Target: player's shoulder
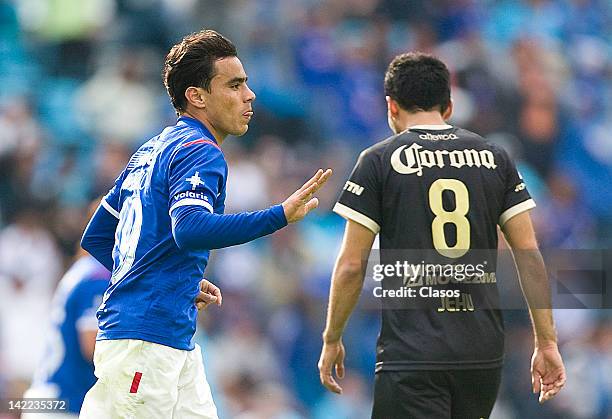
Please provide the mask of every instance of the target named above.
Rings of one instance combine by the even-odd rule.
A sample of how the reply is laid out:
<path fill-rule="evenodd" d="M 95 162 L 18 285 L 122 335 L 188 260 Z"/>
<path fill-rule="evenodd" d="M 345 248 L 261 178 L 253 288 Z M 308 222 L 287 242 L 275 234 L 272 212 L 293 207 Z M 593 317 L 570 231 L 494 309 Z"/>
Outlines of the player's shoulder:
<path fill-rule="evenodd" d="M 484 137 L 479 134 L 461 127 L 454 127 L 457 137 L 463 142 L 468 142 L 476 146 L 481 149 L 487 149 L 497 154 L 502 154 L 507 157 L 507 153 L 505 149 L 496 143 Z"/>
<path fill-rule="evenodd" d="M 177 129 L 172 131 L 168 138 L 169 143 L 168 152 L 171 162 L 178 159 L 200 159 L 203 157 L 214 160 L 218 160 L 219 162 L 224 164 L 225 158 L 222 150 L 213 138 L 200 130 L 191 127 Z"/>
<path fill-rule="evenodd" d="M 399 134 L 396 134 L 374 144 L 367 148 L 362 151 L 359 155 L 358 161 L 371 160 L 379 160 L 384 156 L 385 152 L 389 147 L 397 138 Z"/>

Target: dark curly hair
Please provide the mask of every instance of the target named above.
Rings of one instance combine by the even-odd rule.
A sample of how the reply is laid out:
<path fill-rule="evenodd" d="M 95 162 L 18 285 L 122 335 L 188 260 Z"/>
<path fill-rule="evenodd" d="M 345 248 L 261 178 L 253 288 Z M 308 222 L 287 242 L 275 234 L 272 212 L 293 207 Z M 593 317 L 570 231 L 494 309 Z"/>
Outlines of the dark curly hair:
<path fill-rule="evenodd" d="M 384 87 L 385 94 L 397 102 L 403 110 L 412 112 L 421 110 L 430 111 L 437 107 L 442 114 L 448 108 L 450 101 L 450 76 L 449 71 L 445 64 L 437 58 L 427 54 L 415 52 L 398 55 L 392 60 L 385 74 Z"/>

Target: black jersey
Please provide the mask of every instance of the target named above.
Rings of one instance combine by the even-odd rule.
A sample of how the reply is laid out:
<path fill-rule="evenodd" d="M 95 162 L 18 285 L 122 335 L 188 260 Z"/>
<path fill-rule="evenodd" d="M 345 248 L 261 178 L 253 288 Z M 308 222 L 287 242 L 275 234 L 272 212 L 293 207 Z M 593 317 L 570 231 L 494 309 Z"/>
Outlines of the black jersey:
<path fill-rule="evenodd" d="M 361 224 L 380 235 L 381 264 L 409 263 L 413 273 L 383 279 L 384 289 L 397 289 L 397 279 L 404 290 L 411 289 L 412 295 L 402 294 L 403 302 L 420 299 L 430 303 L 425 308 L 411 309 L 406 306 L 384 305 L 382 312 L 382 327 L 377 346 L 377 371 L 385 370 L 493 368 L 502 365 L 504 339 L 501 313 L 496 304 L 497 292 L 495 270 L 498 241 L 497 228 L 514 216 L 535 206 L 516 167 L 503 149 L 466 130 L 448 125 L 436 126 L 415 126 L 367 149 L 362 153 L 334 209 L 341 216 Z"/>

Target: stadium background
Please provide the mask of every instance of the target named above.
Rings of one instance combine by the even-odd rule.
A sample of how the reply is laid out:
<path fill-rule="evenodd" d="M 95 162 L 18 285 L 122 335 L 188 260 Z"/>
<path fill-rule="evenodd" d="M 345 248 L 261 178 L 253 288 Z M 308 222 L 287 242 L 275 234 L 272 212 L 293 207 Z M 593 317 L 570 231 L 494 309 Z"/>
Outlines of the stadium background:
<path fill-rule="evenodd" d="M 455 115 L 452 122 L 480 133 L 510 149 L 539 205 L 534 212 L 539 240 L 544 248 L 597 248 L 610 246 L 612 232 L 612 3 L 608 0 L 433 0 L 86 0 L 0 0 L 0 398 L 18 397 L 27 386 L 42 349 L 51 295 L 58 280 L 71 261 L 84 224 L 87 202 L 105 192 L 136 147 L 176 118 L 159 78 L 164 53 L 185 34 L 203 27 L 216 29 L 235 41 L 256 95 L 255 116 L 248 133 L 240 139 L 229 138 L 224 145 L 230 169 L 227 210 L 232 212 L 263 207 L 280 201 L 317 167 L 333 167 L 336 175 L 322 193 L 320 210 L 300 224 L 254 243 L 216 252 L 207 274 L 224 291 L 223 309 L 212 308 L 202 317 L 198 341 L 202 344 L 209 377 L 222 417 L 257 418 L 369 418 L 375 340 L 379 325 L 376 310 L 357 309 L 345 337 L 349 370 L 343 397 L 323 392 L 316 369 L 330 274 L 344 222 L 329 210 L 360 150 L 389 135 L 382 84 L 385 67 L 395 54 L 413 49 L 437 53 L 451 67 Z M 526 312 L 506 312 L 508 358 L 494 418 L 612 418 L 612 317 L 606 311 L 568 310 L 556 312 L 561 347 L 569 374 L 567 388 L 553 401 L 540 408 L 530 390 L 529 368 L 532 340 Z"/>

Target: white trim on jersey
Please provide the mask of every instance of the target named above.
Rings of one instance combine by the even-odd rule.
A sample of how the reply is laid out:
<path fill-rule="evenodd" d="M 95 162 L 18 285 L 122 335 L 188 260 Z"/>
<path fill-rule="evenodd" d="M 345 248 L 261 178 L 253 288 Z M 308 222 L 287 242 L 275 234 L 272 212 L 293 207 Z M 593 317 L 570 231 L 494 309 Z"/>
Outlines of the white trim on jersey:
<path fill-rule="evenodd" d="M 454 127 L 452 126 L 447 124 L 443 124 L 441 125 L 416 125 L 408 127 L 408 129 L 415 129 L 434 130 L 444 130 L 449 129 Z"/>
<path fill-rule="evenodd" d="M 503 212 L 500 216 L 499 221 L 499 225 L 502 227 L 508 220 L 517 215 L 521 213 L 536 207 L 536 205 L 532 198 L 527 200 L 519 203 L 511 207 Z"/>
<path fill-rule="evenodd" d="M 376 234 L 380 231 L 380 226 L 375 221 L 363 214 L 351 208 L 340 203 L 336 203 L 332 210 L 344 218 L 358 223 L 366 227 Z"/>
<path fill-rule="evenodd" d="M 101 202 L 101 205 L 111 214 L 118 219 L 119 219 L 119 212 L 112 208 L 112 206 L 103 198 Z"/>
<path fill-rule="evenodd" d="M 212 214 L 214 211 L 212 205 L 208 202 L 198 199 L 189 198 L 185 198 L 180 200 L 176 202 L 171 206 L 169 210 L 169 214 L 171 215 L 172 211 L 176 208 L 184 206 L 193 205 L 202 206 L 209 210 Z"/>

